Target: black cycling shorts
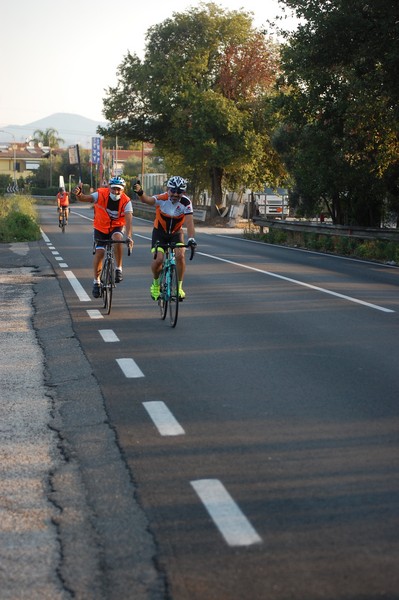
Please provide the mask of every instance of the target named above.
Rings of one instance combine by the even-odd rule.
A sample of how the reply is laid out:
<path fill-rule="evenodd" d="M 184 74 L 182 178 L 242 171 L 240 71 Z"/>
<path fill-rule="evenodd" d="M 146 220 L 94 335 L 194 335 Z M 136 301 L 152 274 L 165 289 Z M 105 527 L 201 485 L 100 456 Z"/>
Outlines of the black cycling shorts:
<path fill-rule="evenodd" d="M 181 229 L 175 233 L 171 234 L 166 234 L 163 230 L 154 228 L 152 234 L 152 252 L 157 244 L 157 242 L 161 245 L 173 242 L 174 243 L 184 243 L 184 234 L 182 229 Z"/>
<path fill-rule="evenodd" d="M 96 248 L 104 249 L 104 245 L 100 243 L 102 242 L 101 241 L 106 241 L 110 240 L 112 237 L 113 233 L 118 232 L 122 233 L 123 231 L 123 227 L 121 226 L 122 227 L 117 227 L 113 229 L 109 233 L 105 233 L 100 231 L 96 229 L 94 229 L 94 240 L 102 240 L 96 243 Z"/>

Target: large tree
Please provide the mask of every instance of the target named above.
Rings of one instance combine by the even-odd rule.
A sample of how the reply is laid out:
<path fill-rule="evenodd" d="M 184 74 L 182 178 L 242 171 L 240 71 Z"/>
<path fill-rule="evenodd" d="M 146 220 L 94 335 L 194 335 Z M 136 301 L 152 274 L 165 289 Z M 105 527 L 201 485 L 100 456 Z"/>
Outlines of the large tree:
<path fill-rule="evenodd" d="M 253 28 L 250 14 L 240 11 L 225 11 L 211 2 L 191 9 L 184 13 L 174 13 L 172 17 L 148 30 L 145 57 L 143 63 L 134 55 L 128 54 L 119 67 L 117 87 L 108 89 L 104 104 L 104 114 L 112 126 L 98 131 L 154 142 L 168 164 L 190 179 L 191 184 L 199 189 L 210 186 L 213 204 L 221 203 L 223 184 L 262 188 L 267 180 L 278 179 L 282 172 L 276 152 L 272 148 L 270 137 L 270 124 L 265 117 L 259 118 L 266 94 L 271 94 L 278 68 L 278 52 L 275 44 L 262 33 Z"/>
<path fill-rule="evenodd" d="M 379 227 L 387 197 L 397 204 L 399 197 L 398 173 L 399 161 L 399 103 L 399 88 L 396 72 L 399 53 L 399 5 L 397 0 L 376 0 L 367 3 L 360 0 L 280 0 L 304 19 L 296 31 L 290 35 L 282 53 L 285 86 L 280 109 L 281 124 L 276 139 L 276 147 L 281 151 L 294 178 L 296 195 L 310 212 L 322 198 L 335 222 L 356 224 Z"/>

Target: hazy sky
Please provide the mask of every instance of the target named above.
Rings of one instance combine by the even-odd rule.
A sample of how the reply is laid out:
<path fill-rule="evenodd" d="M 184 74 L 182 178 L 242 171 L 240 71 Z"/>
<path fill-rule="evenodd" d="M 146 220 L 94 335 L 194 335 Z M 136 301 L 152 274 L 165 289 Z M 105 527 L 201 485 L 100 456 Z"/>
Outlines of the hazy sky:
<path fill-rule="evenodd" d="M 129 50 L 142 58 L 144 53 L 146 32 L 149 27 L 172 16 L 173 12 L 183 12 L 201 3 L 196 0 L 20 0 L 6 3 L 0 28 L 0 71 L 1 75 L 0 98 L 0 126 L 15 124 L 24 125 L 58 112 L 78 114 L 94 120 L 103 121 L 102 100 L 105 95 L 104 90 L 116 84 L 116 70 Z M 254 14 L 254 26 L 259 27 L 282 12 L 277 0 L 220 0 L 214 2 L 224 9 L 235 10 L 243 9 Z"/>

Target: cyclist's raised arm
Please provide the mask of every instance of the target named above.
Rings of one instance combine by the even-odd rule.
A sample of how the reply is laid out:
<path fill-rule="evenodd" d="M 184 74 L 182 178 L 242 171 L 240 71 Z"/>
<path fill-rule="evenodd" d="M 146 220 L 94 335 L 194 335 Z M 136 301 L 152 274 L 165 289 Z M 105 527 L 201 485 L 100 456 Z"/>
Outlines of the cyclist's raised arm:
<path fill-rule="evenodd" d="M 73 191 L 74 194 L 79 201 L 86 202 L 92 202 L 94 197 L 90 194 L 83 194 L 81 186 L 77 186 Z"/>
<path fill-rule="evenodd" d="M 155 205 L 155 198 L 144 193 L 144 191 L 141 186 L 139 182 L 134 185 L 134 190 L 139 197 L 141 201 L 142 202 L 146 204 L 151 206 Z"/>

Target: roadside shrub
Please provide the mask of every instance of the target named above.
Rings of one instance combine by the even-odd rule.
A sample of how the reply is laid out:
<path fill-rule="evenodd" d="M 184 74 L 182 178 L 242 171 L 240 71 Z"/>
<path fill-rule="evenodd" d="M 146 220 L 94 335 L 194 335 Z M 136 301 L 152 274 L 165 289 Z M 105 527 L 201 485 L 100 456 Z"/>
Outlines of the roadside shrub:
<path fill-rule="evenodd" d="M 366 240 L 349 236 L 329 235 L 324 235 L 310 232 L 288 231 L 273 229 L 271 228 L 267 234 L 253 233 L 249 234 L 245 232 L 245 237 L 248 237 L 273 244 L 288 245 L 301 248 L 310 249 L 317 251 L 333 253 L 339 255 L 356 257 L 361 259 L 395 263 L 399 265 L 399 242 L 380 240 Z"/>
<path fill-rule="evenodd" d="M 282 245 L 286 243 L 287 239 L 287 234 L 285 231 L 271 228 L 268 233 L 264 235 L 264 238 L 266 242 L 273 244 Z"/>
<path fill-rule="evenodd" d="M 337 253 L 346 256 L 351 256 L 358 243 L 355 239 L 348 237 L 339 236 L 336 243 L 335 248 Z"/>
<path fill-rule="evenodd" d="M 329 253 L 334 252 L 335 248 L 333 237 L 334 236 L 327 235 L 323 235 L 325 236 L 321 236 L 321 241 L 320 239 L 321 245 L 321 250 Z"/>
<path fill-rule="evenodd" d="M 392 261 L 397 262 L 399 255 L 398 253 L 399 245 L 392 242 L 387 242 L 380 240 L 364 240 L 355 248 L 354 254 L 358 257 L 366 259 L 384 261 Z"/>
<path fill-rule="evenodd" d="M 354 251 L 355 256 L 365 259 L 369 259 L 373 256 L 377 257 L 377 244 L 373 241 L 363 241 L 358 245 Z"/>
<path fill-rule="evenodd" d="M 392 262 L 399 263 L 399 244 L 392 242 L 387 242 L 386 247 L 386 257 L 385 255 L 386 260 Z"/>
<path fill-rule="evenodd" d="M 4 243 L 8 243 L 26 241 L 34 241 L 40 239 L 40 228 L 38 222 L 37 212 L 30 198 L 26 196 L 20 196 L 17 195 L 13 196 L 0 198 L 0 242 Z"/>
<path fill-rule="evenodd" d="M 319 235 L 317 234 L 312 233 L 307 235 L 307 248 L 315 250 L 321 250 L 322 248 L 322 242 Z"/>

